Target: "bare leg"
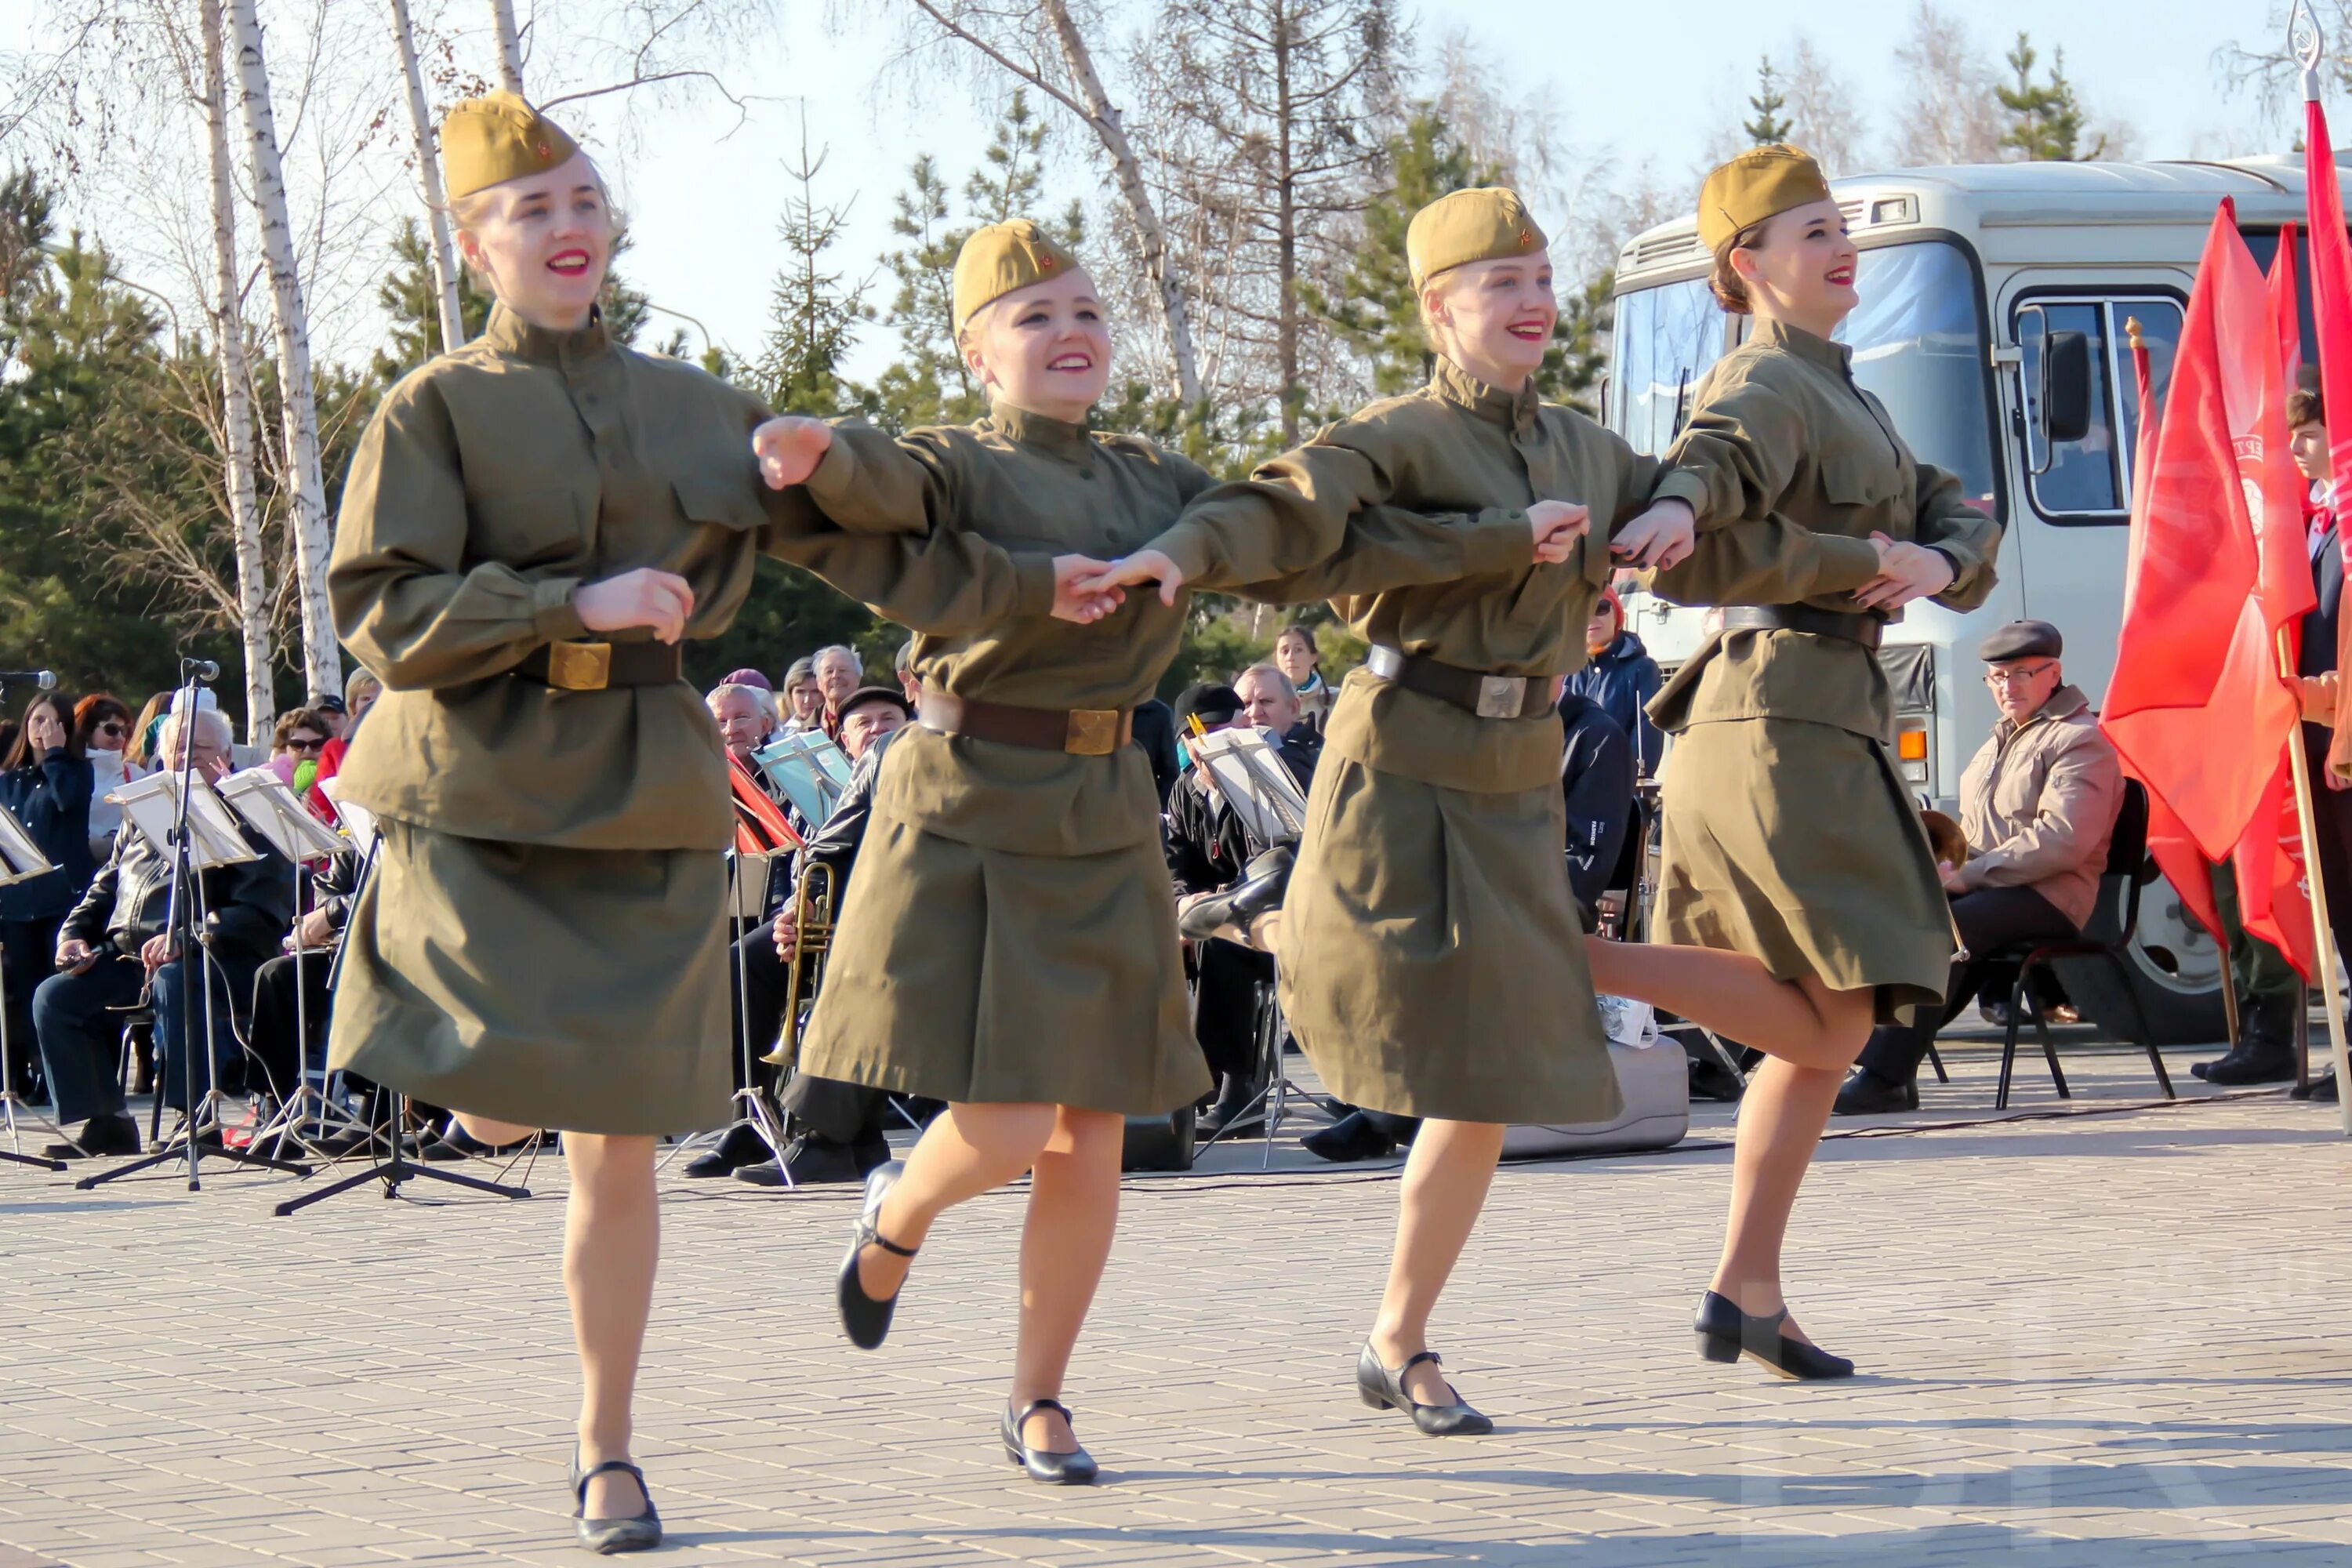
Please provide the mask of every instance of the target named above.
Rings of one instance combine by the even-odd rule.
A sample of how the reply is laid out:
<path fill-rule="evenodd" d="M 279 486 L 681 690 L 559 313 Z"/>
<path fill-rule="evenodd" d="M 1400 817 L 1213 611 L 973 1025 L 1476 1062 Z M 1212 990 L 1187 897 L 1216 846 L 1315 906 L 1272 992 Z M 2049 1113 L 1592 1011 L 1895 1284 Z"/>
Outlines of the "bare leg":
<path fill-rule="evenodd" d="M 1125 1120 L 1115 1113 L 1062 1107 L 1053 1138 L 1036 1157 L 1021 1253 L 1021 1313 L 1010 1399 L 1015 1409 L 1037 1398 L 1060 1398 L 1069 1360 L 1112 1246 L 1118 1210 Z M 1022 1441 L 1050 1452 L 1071 1452 L 1078 1446 L 1062 1415 L 1040 1411 L 1024 1425 Z"/>
<path fill-rule="evenodd" d="M 658 1231 L 654 1137 L 566 1133 L 562 1142 L 571 1176 L 563 1268 L 584 1387 L 577 1433 L 583 1469 L 607 1459 L 630 1458 L 632 1395 L 649 1312 L 658 1250 Z M 630 1518 L 644 1509 L 643 1492 L 626 1475 L 608 1474 L 590 1481 L 584 1512 L 589 1518 Z"/>
<path fill-rule="evenodd" d="M 919 1247 L 940 1215 L 950 1206 L 1006 1184 L 1030 1169 L 1055 1130 L 1057 1107 L 1042 1103 L 955 1103 L 932 1121 L 907 1159 L 905 1172 L 885 1199 L 878 1220 L 879 1235 L 908 1249 Z M 879 1301 L 896 1294 L 911 1261 L 875 1246 L 859 1254 L 859 1283 L 868 1296 Z"/>
<path fill-rule="evenodd" d="M 478 1141 L 494 1147 L 518 1142 L 531 1136 L 541 1130 L 537 1128 L 498 1121 L 471 1113 L 453 1112 L 455 1119 L 469 1135 Z"/>
<path fill-rule="evenodd" d="M 1782 1248 L 1794 1201 L 1830 1115 L 1843 1075 L 1840 1068 L 1798 1066 L 1773 1057 L 1761 1064 L 1751 1077 L 1741 1102 L 1736 1141 L 1732 1192 L 1724 1249 L 1710 1287 L 1752 1315 L 1768 1315 L 1785 1307 L 1781 1279 Z M 1785 1333 L 1801 1340 L 1806 1337 L 1792 1320 L 1783 1325 Z"/>
<path fill-rule="evenodd" d="M 1873 991 L 1833 992 L 1810 977 L 1785 981 L 1775 978 L 1762 962 L 1747 954 L 1686 945 L 1594 941 L 1586 945 L 1595 990 L 1643 1000 L 1793 1064 L 1845 1070 L 1856 1058 L 1869 1034 Z M 1859 996 L 1859 1009 L 1838 999 Z"/>
<path fill-rule="evenodd" d="M 1384 1365 L 1393 1367 L 1425 1348 L 1428 1319 L 1479 1215 L 1501 1152 L 1505 1128 L 1499 1124 L 1431 1120 L 1424 1121 L 1410 1150 L 1402 1185 L 1398 1227 L 1389 1279 L 1370 1342 Z M 1402 1384 L 1407 1394 L 1420 1404 L 1448 1404 L 1454 1401 L 1438 1369 L 1425 1363 L 1407 1373 Z"/>

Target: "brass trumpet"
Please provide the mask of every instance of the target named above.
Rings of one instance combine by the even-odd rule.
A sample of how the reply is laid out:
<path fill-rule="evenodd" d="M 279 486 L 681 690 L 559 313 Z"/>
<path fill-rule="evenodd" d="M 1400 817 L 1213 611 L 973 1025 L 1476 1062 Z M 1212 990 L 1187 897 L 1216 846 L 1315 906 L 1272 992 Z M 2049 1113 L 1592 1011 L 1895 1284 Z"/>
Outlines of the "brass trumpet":
<path fill-rule="evenodd" d="M 796 1062 L 806 1010 L 820 988 L 835 927 L 835 872 L 829 863 L 813 863 L 797 881 L 792 904 L 795 932 L 795 948 L 788 967 L 783 1037 L 775 1049 L 760 1058 L 768 1065 L 787 1066 Z"/>

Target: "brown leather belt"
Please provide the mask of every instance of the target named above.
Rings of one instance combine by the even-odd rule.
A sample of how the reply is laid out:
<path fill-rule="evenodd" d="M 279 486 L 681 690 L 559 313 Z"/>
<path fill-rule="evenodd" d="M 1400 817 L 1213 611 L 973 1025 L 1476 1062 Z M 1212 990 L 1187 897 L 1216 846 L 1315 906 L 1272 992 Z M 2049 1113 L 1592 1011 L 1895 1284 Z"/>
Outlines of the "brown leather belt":
<path fill-rule="evenodd" d="M 1723 630 L 1783 629 L 1848 640 L 1874 650 L 1882 645 L 1885 619 L 1867 613 L 1841 613 L 1801 605 L 1766 606 L 1732 606 L 1723 610 Z"/>
<path fill-rule="evenodd" d="M 510 673 L 562 689 L 586 690 L 667 684 L 682 679 L 682 646 L 651 641 L 625 643 L 570 641 L 549 644 L 533 651 Z"/>
<path fill-rule="evenodd" d="M 1449 702 L 1483 718 L 1519 719 L 1534 717 L 1551 710 L 1553 677 L 1508 677 L 1459 668 L 1376 644 L 1369 651 L 1364 667 L 1375 677 L 1414 691 Z"/>
<path fill-rule="evenodd" d="M 1090 756 L 1109 755 L 1132 738 L 1133 710 L 1051 710 L 1028 708 L 960 698 L 926 688 L 918 700 L 918 719 L 926 728 L 941 732 L 1039 750 Z"/>

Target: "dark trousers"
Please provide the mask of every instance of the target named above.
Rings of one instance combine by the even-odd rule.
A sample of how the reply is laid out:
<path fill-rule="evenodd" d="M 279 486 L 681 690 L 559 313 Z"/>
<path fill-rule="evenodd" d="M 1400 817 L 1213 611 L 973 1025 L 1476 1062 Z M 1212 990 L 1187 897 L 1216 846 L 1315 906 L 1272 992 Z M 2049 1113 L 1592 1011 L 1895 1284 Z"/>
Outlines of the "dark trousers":
<path fill-rule="evenodd" d="M 296 1093 L 305 1066 L 322 1062 L 331 997 L 328 984 L 335 955 L 332 949 L 311 949 L 301 955 L 299 1007 L 296 957 L 288 953 L 262 963 L 256 974 L 247 1041 L 272 1095 L 281 1102 Z"/>
<path fill-rule="evenodd" d="M 123 1019 L 118 1011 L 137 1002 L 145 978 L 138 958 L 103 950 L 87 973 L 55 974 L 38 987 L 34 999 L 35 1026 L 58 1121 L 65 1124 L 123 1111 L 124 1097 L 118 1064 Z M 186 1109 L 192 1065 L 187 1036 L 205 1037 L 204 996 L 191 984 L 183 997 L 181 960 L 158 968 L 150 993 L 164 1103 L 172 1109 Z M 215 1074 L 225 1072 L 237 1062 L 240 1049 L 235 1021 L 243 1012 L 236 999 L 251 996 L 257 960 L 230 956 L 206 965 L 213 987 Z"/>
<path fill-rule="evenodd" d="M 2325 761 L 2332 731 L 2324 726 L 2305 724 L 2303 733 L 2311 782 L 2318 864 L 2316 869 L 2322 885 L 2327 921 L 2339 952 L 2352 936 L 2352 792 L 2328 788 Z"/>
<path fill-rule="evenodd" d="M 54 973 L 53 961 L 58 934 L 63 921 L 63 915 L 40 920 L 0 921 L 0 992 L 4 992 L 8 1067 L 15 1088 L 21 1091 L 29 1086 L 33 1068 L 39 1063 L 32 1002 L 37 988 Z"/>
<path fill-rule="evenodd" d="M 737 1087 L 742 1088 L 742 1062 L 747 1024 L 755 1069 L 771 1076 L 776 1069 L 759 1066 L 755 1059 L 773 1047 L 783 1028 L 790 970 L 776 951 L 771 925 L 761 925 L 733 944 L 728 979 L 734 1003 Z M 783 1110 L 823 1137 L 847 1145 L 881 1139 L 887 1096 L 878 1089 L 797 1073 L 779 1099 Z M 736 990 L 737 963 L 741 966 L 741 990 Z"/>
<path fill-rule="evenodd" d="M 1193 1032 L 1212 1074 L 1253 1079 L 1259 1069 L 1260 1026 L 1265 990 L 1274 981 L 1272 956 L 1213 938 L 1194 945 L 1196 976 L 1192 998 Z"/>
<path fill-rule="evenodd" d="M 2240 999 L 2242 1038 L 2260 1038 L 2280 1047 L 2292 1044 L 2303 1002 L 2302 979 L 2279 948 L 2244 930 L 2233 865 L 2225 861 L 2211 866 L 2211 883 L 2217 912 L 2223 927 L 2221 939 L 2228 956 L 2230 976 Z"/>
<path fill-rule="evenodd" d="M 1938 1033 L 1996 973 L 1982 956 L 2022 942 L 2073 937 L 2079 929 L 2037 891 L 2017 886 L 1979 889 L 1951 900 L 1951 910 L 1962 943 L 1971 956 L 1953 963 L 1944 1005 L 1931 1018 L 1929 1009 L 1920 1009 L 1910 1025 L 1883 1025 L 1874 1031 L 1858 1061 L 1876 1077 L 1900 1082 L 1912 1079 Z"/>

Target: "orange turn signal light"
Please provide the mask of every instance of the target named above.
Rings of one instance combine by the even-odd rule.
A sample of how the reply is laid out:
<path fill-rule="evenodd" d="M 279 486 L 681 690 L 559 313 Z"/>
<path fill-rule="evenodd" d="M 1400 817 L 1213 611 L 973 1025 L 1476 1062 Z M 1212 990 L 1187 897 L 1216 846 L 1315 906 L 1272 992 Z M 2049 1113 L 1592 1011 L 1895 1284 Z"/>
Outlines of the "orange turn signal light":
<path fill-rule="evenodd" d="M 1904 730 L 1897 734 L 1897 755 L 1900 760 L 1907 762 L 1924 762 L 1927 755 L 1927 735 L 1924 730 Z"/>

